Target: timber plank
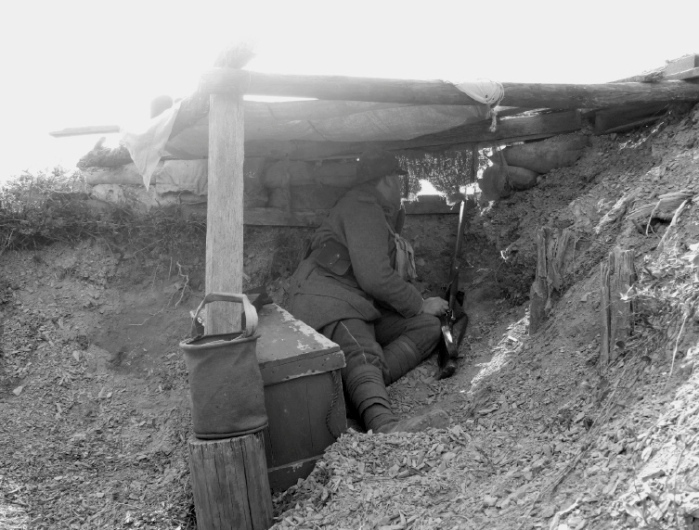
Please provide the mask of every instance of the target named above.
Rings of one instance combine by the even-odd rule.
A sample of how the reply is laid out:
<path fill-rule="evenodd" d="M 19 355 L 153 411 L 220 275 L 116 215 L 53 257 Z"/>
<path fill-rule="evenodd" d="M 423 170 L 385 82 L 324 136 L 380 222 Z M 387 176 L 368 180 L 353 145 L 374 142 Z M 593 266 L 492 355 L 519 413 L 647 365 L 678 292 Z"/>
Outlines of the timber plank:
<path fill-rule="evenodd" d="M 116 125 L 107 125 L 103 126 L 89 126 L 66 128 L 56 131 L 49 132 L 49 135 L 56 137 L 66 137 L 83 135 L 100 134 L 119 133 L 121 130 L 120 126 Z"/>
<path fill-rule="evenodd" d="M 694 54 L 690 54 L 668 62 L 663 69 L 664 77 L 666 77 L 699 67 L 699 55 Z"/>
<path fill-rule="evenodd" d="M 606 134 L 611 131 L 626 126 L 630 126 L 643 119 L 656 115 L 660 116 L 669 108 L 669 104 L 665 103 L 654 103 L 656 104 L 637 106 L 629 106 L 618 108 L 601 110 L 596 112 L 594 120 L 594 130 L 595 134 Z"/>
<path fill-rule="evenodd" d="M 630 82 L 651 83 L 655 83 L 662 80 L 685 79 L 691 79 L 696 77 L 690 72 L 699 66 L 699 55 L 693 55 L 687 55 L 674 60 L 670 61 L 665 65 L 643 73 L 641 74 L 613 81 L 613 83 L 626 83 Z"/>
<path fill-rule="evenodd" d="M 694 80 L 699 79 L 699 67 L 696 67 L 685 70 L 665 75 L 664 77 L 667 79 L 680 80 Z"/>
<path fill-rule="evenodd" d="M 275 208 L 244 208 L 244 224 L 251 226 L 287 226 L 317 228 L 327 216 L 329 210 L 322 209 L 318 210 L 290 212 Z M 458 214 L 458 206 L 449 206 L 441 196 L 434 196 L 440 198 L 430 199 L 421 198 L 431 196 L 421 196 L 420 200 L 406 202 L 406 215 L 425 215 L 436 214 L 445 215 Z"/>

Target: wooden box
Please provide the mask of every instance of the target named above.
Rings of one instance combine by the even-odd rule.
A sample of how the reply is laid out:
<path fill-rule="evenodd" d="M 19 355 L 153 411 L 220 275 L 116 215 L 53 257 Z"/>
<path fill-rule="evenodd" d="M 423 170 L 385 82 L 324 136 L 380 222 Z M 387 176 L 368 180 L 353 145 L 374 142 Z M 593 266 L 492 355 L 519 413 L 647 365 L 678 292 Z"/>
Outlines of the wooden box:
<path fill-rule="evenodd" d="M 275 491 L 285 490 L 299 479 L 307 477 L 324 451 L 346 428 L 346 414 L 340 370 L 345 366 L 344 354 L 337 345 L 275 304 L 263 306 L 259 314 L 257 356 L 265 388 L 265 403 L 270 425 L 265 430 L 265 444 L 270 486 Z"/>

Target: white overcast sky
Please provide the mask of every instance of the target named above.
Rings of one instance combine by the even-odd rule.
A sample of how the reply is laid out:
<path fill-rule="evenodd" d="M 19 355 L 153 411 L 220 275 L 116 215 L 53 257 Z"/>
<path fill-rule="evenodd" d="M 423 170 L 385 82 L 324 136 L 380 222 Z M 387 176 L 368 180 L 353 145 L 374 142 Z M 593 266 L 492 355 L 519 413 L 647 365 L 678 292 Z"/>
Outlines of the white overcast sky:
<path fill-rule="evenodd" d="M 699 1 L 565 1 L 457 1 L 321 0 L 188 2 L 149 0 L 111 2 L 66 0 L 45 1 L 17 0 L 0 5 L 0 67 L 2 71 L 0 180 L 26 169 L 73 164 L 98 138 L 56 139 L 47 135 L 49 131 L 82 125 L 127 124 L 148 116 L 150 99 L 162 93 L 182 97 L 194 91 L 202 71 L 210 68 L 219 50 L 242 38 L 256 40 L 257 57 L 247 66 L 251 69 L 283 73 L 348 75 L 461 81 L 483 78 L 512 82 L 565 83 L 601 83 L 633 75 L 662 65 L 668 60 L 699 51 L 697 27 Z"/>

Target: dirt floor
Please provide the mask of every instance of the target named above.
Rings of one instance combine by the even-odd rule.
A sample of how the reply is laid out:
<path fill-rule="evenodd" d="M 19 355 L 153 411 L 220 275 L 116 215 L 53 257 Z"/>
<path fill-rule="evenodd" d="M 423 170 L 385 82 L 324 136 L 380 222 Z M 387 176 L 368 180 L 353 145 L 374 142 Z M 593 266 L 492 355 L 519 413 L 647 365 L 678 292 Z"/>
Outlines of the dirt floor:
<path fill-rule="evenodd" d="M 309 478 L 274 497 L 275 529 L 533 529 L 566 530 L 624 528 L 699 529 L 699 208 L 691 201 L 699 195 L 699 107 L 675 110 L 652 126 L 620 135 L 590 136 L 591 146 L 574 166 L 549 172 L 538 186 L 470 213 L 461 262 L 470 321 L 456 376 L 435 381 L 436 361 L 431 359 L 389 389 L 397 411 L 405 416 L 438 407 L 450 413 L 451 428 L 416 434 L 376 435 L 350 431 L 332 445 Z M 87 240 L 77 246 L 57 244 L 35 251 L 7 251 L 0 255 L 0 448 L 0 529 L 115 528 L 194 529 L 196 522 L 189 479 L 187 441 L 191 434 L 189 391 L 179 341 L 189 334 L 190 312 L 203 297 L 204 241 L 189 242 L 180 253 L 168 255 L 134 247 L 124 252 Z M 635 324 L 632 336 L 616 345 L 617 360 L 608 367 L 599 362 L 601 333 L 600 264 L 615 246 L 635 251 L 636 285 L 626 296 L 634 302 Z M 246 229 L 246 288 L 271 279 L 272 297 L 283 306 L 286 281 L 298 258 L 307 230 Z M 575 233 L 575 252 L 541 330 L 529 335 L 529 292 L 536 270 L 536 233 L 542 225 Z M 436 292 L 444 285 L 455 238 L 456 216 L 409 216 L 405 233 L 414 243 L 423 289 Z M 662 194 L 683 191 L 688 202 L 669 202 Z"/>

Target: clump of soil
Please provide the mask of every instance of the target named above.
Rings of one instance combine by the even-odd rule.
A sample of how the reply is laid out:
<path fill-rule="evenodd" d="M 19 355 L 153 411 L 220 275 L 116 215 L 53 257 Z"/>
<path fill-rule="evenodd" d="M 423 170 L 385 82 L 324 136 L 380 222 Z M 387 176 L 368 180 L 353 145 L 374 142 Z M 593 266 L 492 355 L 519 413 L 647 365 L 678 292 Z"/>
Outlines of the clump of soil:
<path fill-rule="evenodd" d="M 436 363 L 432 358 L 389 389 L 397 411 L 405 416 L 438 406 L 452 418 L 450 429 L 415 434 L 377 435 L 348 431 L 331 447 L 308 479 L 274 497 L 276 528 L 509 529 L 697 528 L 699 524 L 699 404 L 699 321 L 696 294 L 699 290 L 699 211 L 693 201 L 699 193 L 699 109 L 670 113 L 657 124 L 622 135 L 591 137 L 591 145 L 575 166 L 550 172 L 537 187 L 470 214 L 460 262 L 470 321 L 457 375 L 447 380 L 435 381 Z M 204 250 L 202 231 L 192 230 L 166 248 L 123 241 L 116 247 L 96 238 L 17 251 L 4 248 L 1 256 L 0 423 L 0 528 L 195 528 L 186 443 L 191 434 L 189 391 L 179 342 L 189 334 L 190 314 L 203 296 Z M 618 346 L 617 359 L 611 366 L 600 366 L 600 263 L 614 246 L 635 250 L 638 279 L 631 293 L 636 313 L 633 335 Z M 301 256 L 309 229 L 246 228 L 245 288 L 267 284 L 275 302 L 284 305 L 287 280 Z M 573 231 L 577 243 L 562 286 L 539 333 L 528 334 L 528 293 L 536 270 L 536 233 L 542 226 Z M 455 240 L 456 216 L 409 216 L 404 234 L 414 243 L 421 283 L 426 292 L 444 288 Z M 663 193 L 685 191 L 689 199 L 668 221 L 649 214 L 647 222 L 633 222 L 631 212 L 659 202 Z"/>

